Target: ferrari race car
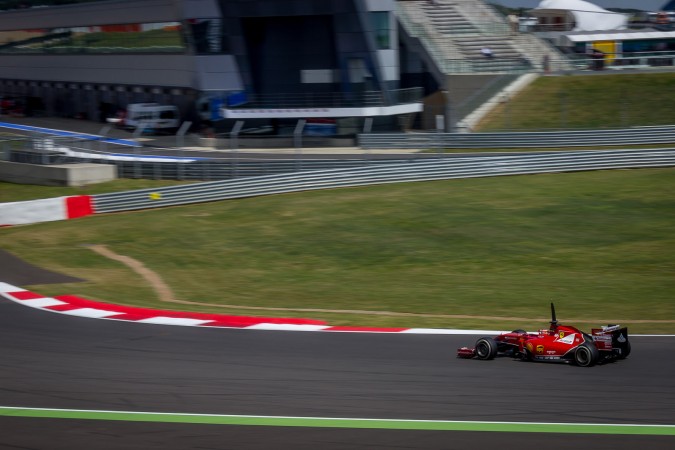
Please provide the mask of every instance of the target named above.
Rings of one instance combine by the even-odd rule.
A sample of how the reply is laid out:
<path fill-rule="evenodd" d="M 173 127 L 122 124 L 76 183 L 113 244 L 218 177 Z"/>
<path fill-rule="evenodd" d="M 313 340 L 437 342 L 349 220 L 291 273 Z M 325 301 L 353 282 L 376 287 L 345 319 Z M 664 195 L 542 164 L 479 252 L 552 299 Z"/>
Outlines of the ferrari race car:
<path fill-rule="evenodd" d="M 592 329 L 591 334 L 587 334 L 572 326 L 559 325 L 556 317 L 554 304 L 551 302 L 551 316 L 550 327 L 533 333 L 522 330 L 516 330 L 493 337 L 482 337 L 476 341 L 474 348 L 464 347 L 458 349 L 457 356 L 461 358 L 475 358 L 483 360 L 490 360 L 498 356 L 508 356 L 529 361 L 560 362 L 574 363 L 579 366 L 588 367 L 598 363 L 627 358 L 631 351 L 627 328 L 619 325 L 609 325 Z"/>

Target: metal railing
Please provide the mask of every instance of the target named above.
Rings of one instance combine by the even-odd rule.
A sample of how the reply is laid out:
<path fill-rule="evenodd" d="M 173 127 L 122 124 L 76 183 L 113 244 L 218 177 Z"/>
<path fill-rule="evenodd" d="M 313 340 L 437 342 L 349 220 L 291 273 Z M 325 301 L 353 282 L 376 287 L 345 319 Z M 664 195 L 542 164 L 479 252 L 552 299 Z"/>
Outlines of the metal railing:
<path fill-rule="evenodd" d="M 584 152 L 555 152 L 531 154 L 476 156 L 409 161 L 357 168 L 325 170 L 249 178 L 97 195 L 93 196 L 95 214 L 163 207 L 311 190 L 363 186 L 379 184 L 495 176 L 615 169 L 669 167 L 675 166 L 675 149 L 654 150 L 635 150 Z"/>
<path fill-rule="evenodd" d="M 608 53 L 595 56 L 583 54 L 572 54 L 561 60 L 552 60 L 550 63 L 549 71 L 555 72 L 571 70 L 604 70 L 662 68 L 671 68 L 675 67 L 675 52 L 642 52 L 640 53 L 634 53 L 612 54 Z"/>
<path fill-rule="evenodd" d="M 358 136 L 361 152 L 351 152 L 350 156 L 330 157 L 320 157 L 304 154 L 302 149 L 297 149 L 294 154 L 280 155 L 269 154 L 263 157 L 247 155 L 245 151 L 228 151 L 209 153 L 209 157 L 194 157 L 192 153 L 176 149 L 169 153 L 166 149 L 140 148 L 129 149 L 122 153 L 111 153 L 96 149 L 98 141 L 77 147 L 77 142 L 70 140 L 54 143 L 47 139 L 4 140 L 0 146 L 0 159 L 29 164 L 62 164 L 87 162 L 115 165 L 119 178 L 197 180 L 223 180 L 255 177 L 323 170 L 384 166 L 443 157 L 455 157 L 444 152 L 449 149 L 501 149 L 575 147 L 580 146 L 595 147 L 646 144 L 669 144 L 675 142 L 675 126 L 661 127 L 646 127 L 616 130 L 593 130 L 558 132 L 470 133 L 430 133 L 362 134 Z M 371 149 L 388 149 L 392 153 L 373 155 Z M 395 154 L 395 149 L 413 149 L 417 152 L 405 154 Z"/>
<path fill-rule="evenodd" d="M 666 144 L 675 142 L 675 126 L 665 126 L 663 127 L 643 127 L 624 129 L 541 132 L 457 133 L 426 133 L 358 134 L 358 143 L 361 148 L 370 149 L 407 149 L 508 148 L 543 148 L 620 145 Z"/>
<path fill-rule="evenodd" d="M 466 58 L 468 59 L 447 59 L 443 61 L 443 68 L 446 73 L 460 74 L 475 73 L 522 73 L 532 71 L 534 67 L 530 61 L 525 58 L 502 58 L 496 57 L 492 59 Z"/>
<path fill-rule="evenodd" d="M 226 108 L 234 110 L 239 109 L 272 108 L 276 109 L 285 108 L 325 108 L 383 106 L 387 105 L 383 91 L 364 91 L 360 92 L 329 92 L 325 93 L 315 92 L 295 92 L 272 94 L 248 94 L 244 102 L 236 106 L 229 106 Z M 424 93 L 422 88 L 417 87 L 389 91 L 387 93 L 391 105 L 415 103 L 420 101 Z"/>

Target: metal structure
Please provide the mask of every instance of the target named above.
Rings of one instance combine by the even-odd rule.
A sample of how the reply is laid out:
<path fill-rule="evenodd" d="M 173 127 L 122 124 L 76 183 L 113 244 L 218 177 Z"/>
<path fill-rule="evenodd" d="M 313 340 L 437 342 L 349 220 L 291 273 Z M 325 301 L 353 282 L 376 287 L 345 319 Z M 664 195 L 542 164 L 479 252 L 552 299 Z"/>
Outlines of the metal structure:
<path fill-rule="evenodd" d="M 675 126 L 664 126 L 662 127 L 641 127 L 621 129 L 564 131 L 544 132 L 450 133 L 362 134 L 358 136 L 359 147 L 369 149 L 383 148 L 390 149 L 398 148 L 419 149 L 506 148 L 542 148 L 620 145 L 663 144 L 675 142 Z"/>
<path fill-rule="evenodd" d="M 414 160 L 394 163 L 390 161 L 358 168 L 319 170 L 177 186 L 98 195 L 93 196 L 94 212 L 101 213 L 136 210 L 188 204 L 313 190 L 374 185 L 379 184 L 495 176 L 615 169 L 675 167 L 675 149 L 659 149 L 655 150 L 586 151 L 582 152 L 558 152 L 471 156 L 425 160 Z"/>
<path fill-rule="evenodd" d="M 104 145 L 100 141 L 77 138 L 60 138 L 36 136 L 32 139 L 15 139 L 3 141 L 0 145 L 0 158 L 8 161 L 33 164 L 44 164 L 95 163 L 116 165 L 119 178 L 198 180 L 204 181 L 266 176 L 298 172 L 393 165 L 402 163 L 409 164 L 413 161 L 446 158 L 457 160 L 457 155 L 446 153 L 445 149 L 494 149 L 543 148 L 589 146 L 628 146 L 646 144 L 670 144 L 675 142 L 675 126 L 661 127 L 646 127 L 615 130 L 595 130 L 551 132 L 486 133 L 466 133 L 359 134 L 359 145 L 364 151 L 347 156 L 307 155 L 299 145 L 293 155 L 247 155 L 244 150 L 233 148 L 204 157 L 179 149 L 136 147 L 115 151 L 112 144 Z M 386 155 L 371 153 L 372 149 L 414 149 L 420 151 L 403 155 L 390 154 Z M 477 155 L 476 158 L 483 158 L 487 155 Z"/>

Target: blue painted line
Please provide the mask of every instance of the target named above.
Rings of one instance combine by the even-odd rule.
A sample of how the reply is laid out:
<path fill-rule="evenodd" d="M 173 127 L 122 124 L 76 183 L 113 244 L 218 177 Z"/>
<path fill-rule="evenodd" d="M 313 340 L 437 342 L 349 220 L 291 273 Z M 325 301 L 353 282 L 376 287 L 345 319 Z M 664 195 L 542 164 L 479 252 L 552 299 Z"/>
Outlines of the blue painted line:
<path fill-rule="evenodd" d="M 108 138 L 96 135 L 85 134 L 39 127 L 0 122 L 0 127 L 19 130 L 36 132 L 58 136 L 100 141 L 113 144 L 137 147 L 141 147 L 142 145 L 132 140 Z"/>

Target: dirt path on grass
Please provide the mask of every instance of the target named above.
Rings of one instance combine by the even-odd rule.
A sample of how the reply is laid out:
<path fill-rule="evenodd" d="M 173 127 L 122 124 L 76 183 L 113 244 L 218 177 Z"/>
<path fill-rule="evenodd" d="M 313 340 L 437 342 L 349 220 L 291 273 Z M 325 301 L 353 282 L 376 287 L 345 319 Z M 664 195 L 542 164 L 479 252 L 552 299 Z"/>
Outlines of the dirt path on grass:
<path fill-rule="evenodd" d="M 144 278 L 151 286 L 157 294 L 161 301 L 173 303 L 180 303 L 175 297 L 171 289 L 157 273 L 148 268 L 141 262 L 128 256 L 118 254 L 109 249 L 104 245 L 89 245 L 88 248 L 105 257 L 122 263 Z"/>
<path fill-rule="evenodd" d="M 309 308 L 259 307 L 255 306 L 219 304 L 196 302 L 177 299 L 171 289 L 157 273 L 148 268 L 141 262 L 128 256 L 117 254 L 104 245 L 91 245 L 87 247 L 105 257 L 119 262 L 126 265 L 146 280 L 154 290 L 162 302 L 178 304 L 217 307 L 227 309 L 235 309 L 302 312 L 351 314 L 389 316 L 461 319 L 471 319 L 501 321 L 535 322 L 547 322 L 550 318 L 531 318 L 495 316 L 467 315 L 430 314 L 420 313 L 407 313 L 387 311 L 317 309 Z M 675 320 L 604 320 L 610 323 L 675 323 Z M 570 322 L 587 323 L 597 323 L 597 320 L 581 319 L 569 319 Z"/>

